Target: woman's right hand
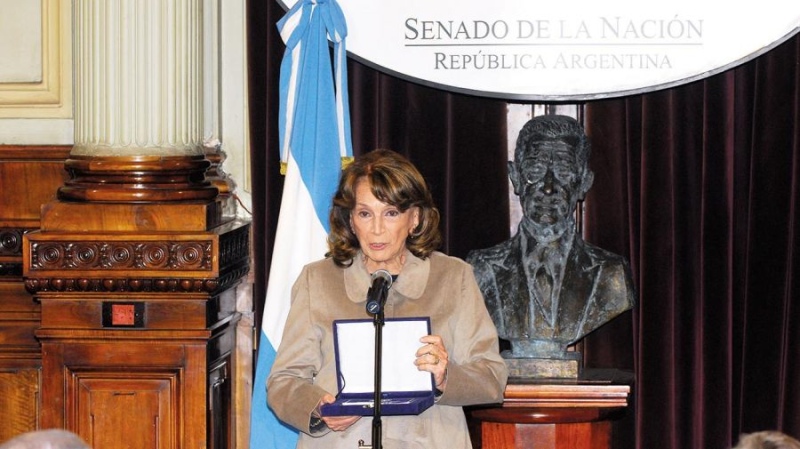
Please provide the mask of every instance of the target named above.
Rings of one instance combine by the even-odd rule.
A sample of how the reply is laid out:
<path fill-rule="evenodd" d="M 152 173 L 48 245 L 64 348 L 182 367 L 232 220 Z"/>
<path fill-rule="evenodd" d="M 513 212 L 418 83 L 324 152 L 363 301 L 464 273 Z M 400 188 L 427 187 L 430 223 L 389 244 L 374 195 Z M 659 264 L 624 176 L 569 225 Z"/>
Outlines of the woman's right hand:
<path fill-rule="evenodd" d="M 344 431 L 361 418 L 358 416 L 323 416 L 321 418 L 330 429 L 334 431 Z M 335 402 L 335 397 L 330 394 L 325 394 L 319 404 L 327 404 Z"/>

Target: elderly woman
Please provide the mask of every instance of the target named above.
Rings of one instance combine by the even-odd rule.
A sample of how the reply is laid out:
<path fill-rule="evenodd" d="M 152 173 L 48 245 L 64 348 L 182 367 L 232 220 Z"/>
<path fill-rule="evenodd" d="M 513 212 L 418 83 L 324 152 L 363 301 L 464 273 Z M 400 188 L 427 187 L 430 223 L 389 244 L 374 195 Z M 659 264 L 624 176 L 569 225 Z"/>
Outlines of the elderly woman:
<path fill-rule="evenodd" d="M 329 252 L 326 258 L 305 266 L 292 289 L 292 303 L 281 344 L 268 380 L 268 403 L 280 419 L 301 431 L 297 448 L 357 448 L 359 440 L 370 442 L 373 419 L 354 416 L 319 416 L 320 405 L 334 402 L 337 388 L 332 322 L 338 319 L 369 319 L 364 308 L 373 272 L 386 269 L 394 278 L 384 309 L 386 318 L 430 316 L 432 335 L 421 336 L 414 362 L 418 369 L 433 373 L 437 397 L 434 405 L 418 415 L 382 416 L 382 445 L 386 448 L 470 448 L 471 444 L 462 405 L 502 402 L 507 375 L 506 365 L 499 355 L 497 333 L 486 309 L 471 267 L 462 260 L 434 251 L 440 244 L 439 215 L 423 177 L 407 159 L 390 150 L 375 150 L 359 158 L 344 170 L 330 212 Z"/>

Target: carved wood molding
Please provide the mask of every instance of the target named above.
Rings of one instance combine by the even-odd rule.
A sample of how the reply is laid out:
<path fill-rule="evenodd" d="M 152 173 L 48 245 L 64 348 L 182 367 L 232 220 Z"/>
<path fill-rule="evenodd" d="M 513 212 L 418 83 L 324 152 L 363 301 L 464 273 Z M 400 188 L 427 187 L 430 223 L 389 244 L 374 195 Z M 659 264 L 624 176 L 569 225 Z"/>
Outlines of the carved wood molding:
<path fill-rule="evenodd" d="M 29 228 L 0 228 L 0 259 L 0 276 L 11 276 L 16 277 L 21 276 L 23 271 L 22 264 L 23 234 L 34 230 Z"/>
<path fill-rule="evenodd" d="M 62 200 L 94 202 L 163 202 L 212 200 L 220 193 L 215 185 L 205 179 L 205 172 L 212 163 L 203 156 L 143 156 L 139 155 L 114 157 L 98 156 L 72 156 L 65 163 L 65 167 L 72 177 L 58 191 L 58 198 Z"/>
<path fill-rule="evenodd" d="M 209 293 L 230 287 L 249 272 L 250 248 L 249 223 L 234 222 L 219 228 L 219 233 L 206 234 L 206 238 L 190 235 L 174 235 L 174 239 L 168 239 L 163 236 L 150 236 L 150 240 L 139 240 L 130 236 L 126 240 L 114 235 L 115 241 L 109 235 L 80 239 L 75 235 L 57 237 L 33 233 L 26 237 L 29 253 L 25 260 L 25 289 L 32 293 L 43 292 L 164 292 Z"/>
<path fill-rule="evenodd" d="M 189 242 L 151 242 L 129 241 L 100 242 L 94 241 L 77 242 L 73 241 L 64 242 L 60 241 L 32 242 L 31 247 L 29 271 L 34 272 L 42 270 L 100 270 L 119 271 L 138 270 L 207 271 L 212 270 L 212 240 Z"/>
<path fill-rule="evenodd" d="M 31 229 L 19 228 L 0 228 L 0 256 L 7 256 L 22 257 L 22 250 L 23 234 L 32 230 Z"/>
<path fill-rule="evenodd" d="M 53 292 L 95 292 L 108 293 L 115 292 L 152 293 L 212 293 L 226 289 L 238 282 L 249 272 L 249 264 L 231 268 L 218 277 L 212 278 L 197 278 L 135 277 L 127 278 L 99 277 L 55 277 L 47 278 L 25 277 L 25 288 L 30 293 Z"/>
<path fill-rule="evenodd" d="M 25 281 L 25 288 L 30 293 L 53 292 L 123 292 L 146 293 L 154 292 L 175 293 L 211 293 L 221 288 L 220 278 L 202 279 L 160 278 L 86 278 L 82 277 L 70 278 L 33 278 L 27 277 Z"/>
<path fill-rule="evenodd" d="M 0 159 L 5 160 L 40 161 L 63 161 L 68 158 L 72 147 L 71 145 L 14 145 L 6 144 L 0 146 Z"/>

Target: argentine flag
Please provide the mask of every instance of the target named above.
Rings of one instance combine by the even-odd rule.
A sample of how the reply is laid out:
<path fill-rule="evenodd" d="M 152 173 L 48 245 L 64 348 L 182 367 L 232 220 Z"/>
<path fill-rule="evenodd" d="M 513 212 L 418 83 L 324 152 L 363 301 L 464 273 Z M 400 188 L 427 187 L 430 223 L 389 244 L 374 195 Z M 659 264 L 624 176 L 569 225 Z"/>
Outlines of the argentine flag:
<path fill-rule="evenodd" d="M 347 31 L 343 13 L 335 0 L 299 0 L 277 24 L 286 46 L 280 73 L 280 111 L 279 122 L 282 171 L 286 175 L 267 289 L 252 400 L 250 449 L 295 448 L 298 432 L 279 421 L 267 405 L 266 380 L 279 346 L 290 304 L 291 287 L 305 264 L 323 258 L 327 250 L 328 214 L 343 163 L 352 158 L 347 87 L 345 38 Z M 328 40 L 333 42 L 335 63 L 332 67 Z"/>

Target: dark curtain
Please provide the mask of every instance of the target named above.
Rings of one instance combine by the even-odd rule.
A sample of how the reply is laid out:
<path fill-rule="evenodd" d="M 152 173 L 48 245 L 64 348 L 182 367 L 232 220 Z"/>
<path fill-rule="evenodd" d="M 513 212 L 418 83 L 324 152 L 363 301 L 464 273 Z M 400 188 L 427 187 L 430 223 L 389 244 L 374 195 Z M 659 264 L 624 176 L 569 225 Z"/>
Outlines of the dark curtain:
<path fill-rule="evenodd" d="M 406 155 L 420 170 L 431 188 L 434 199 L 442 214 L 443 252 L 464 258 L 470 249 L 490 246 L 509 237 L 509 229 L 506 163 L 506 103 L 502 101 L 450 93 L 401 80 L 381 73 L 349 58 L 348 62 L 350 106 L 354 154 L 358 155 L 376 148 L 388 148 Z M 278 96 L 279 68 L 284 49 L 275 25 L 285 12 L 276 1 L 248 1 L 248 41 L 251 138 L 255 297 L 257 319 L 261 318 L 271 255 L 280 204 L 283 179 L 279 174 L 278 125 Z"/>
<path fill-rule="evenodd" d="M 636 382 L 634 390 L 635 440 L 619 447 L 686 449 L 730 448 L 741 433 L 775 428 L 800 438 L 800 170 L 800 38 L 796 35 L 778 47 L 748 63 L 702 81 L 654 93 L 587 103 L 584 120 L 593 145 L 592 166 L 597 176 L 586 202 L 586 240 L 630 258 L 640 301 L 636 310 L 587 338 L 585 345 L 587 364 L 634 367 Z"/>

